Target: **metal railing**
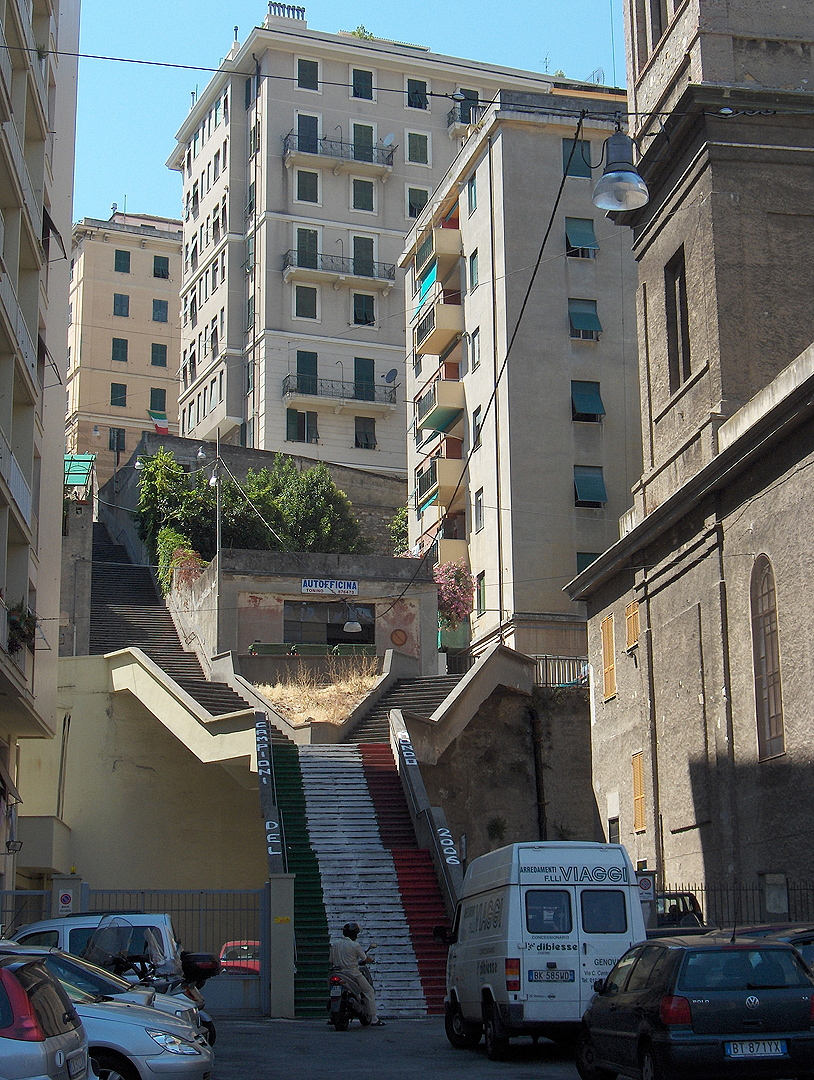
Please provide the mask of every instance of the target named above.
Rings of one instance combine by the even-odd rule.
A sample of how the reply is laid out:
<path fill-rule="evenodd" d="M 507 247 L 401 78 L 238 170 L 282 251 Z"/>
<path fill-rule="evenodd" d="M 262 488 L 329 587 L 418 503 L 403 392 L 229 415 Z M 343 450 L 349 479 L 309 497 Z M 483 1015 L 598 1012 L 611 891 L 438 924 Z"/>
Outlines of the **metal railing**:
<path fill-rule="evenodd" d="M 12 452 L 11 447 L 4 433 L 0 429 L 0 473 L 7 482 L 13 498 L 27 525 L 31 526 L 31 517 L 32 501 L 31 490 Z"/>
<path fill-rule="evenodd" d="M 765 922 L 791 922 L 814 923 L 814 882 L 787 882 L 788 912 L 767 911 L 765 889 L 761 883 L 735 883 L 730 881 L 722 883 L 668 884 L 663 891 L 667 893 L 693 893 L 700 903 L 705 924 L 727 928 L 759 924 Z"/>
<path fill-rule="evenodd" d="M 534 657 L 537 663 L 536 681 L 538 685 L 545 687 L 580 687 L 589 685 L 589 660 L 584 657 L 567 657 L 544 655 Z"/>
<path fill-rule="evenodd" d="M 2 129 L 7 139 L 14 169 L 19 179 L 23 194 L 23 201 L 32 218 L 38 239 L 42 234 L 42 208 L 41 201 L 36 196 L 25 158 L 22 144 L 13 119 L 9 119 L 2 124 Z"/>
<path fill-rule="evenodd" d="M 283 270 L 292 268 L 309 269 L 330 273 L 372 278 L 378 280 L 395 281 L 395 264 L 385 263 L 363 258 L 345 258 L 331 254 L 321 253 L 305 254 L 292 249 L 284 254 Z"/>
<path fill-rule="evenodd" d="M 4 80 L 9 99 L 11 95 L 12 77 L 12 67 L 6 39 L 3 30 L 2 26 L 0 26 L 0 74 Z"/>
<path fill-rule="evenodd" d="M 415 347 L 418 349 L 423 342 L 435 328 L 435 307 L 431 305 L 429 309 L 426 313 L 419 321 L 415 330 Z"/>
<path fill-rule="evenodd" d="M 417 477 L 417 493 L 419 501 L 430 491 L 437 485 L 437 463 L 434 458 L 425 470 Z"/>
<path fill-rule="evenodd" d="M 369 163 L 392 168 L 396 146 L 373 146 L 357 144 L 341 139 L 332 139 L 324 137 L 299 134 L 291 131 L 284 138 L 284 155 L 297 152 L 363 163 Z"/>
<path fill-rule="evenodd" d="M 396 404 L 396 388 L 391 385 L 377 385 L 373 383 L 319 379 L 314 376 L 289 373 L 283 378 L 282 395 L 300 394 L 346 400 L 348 399 L 392 405 Z"/>

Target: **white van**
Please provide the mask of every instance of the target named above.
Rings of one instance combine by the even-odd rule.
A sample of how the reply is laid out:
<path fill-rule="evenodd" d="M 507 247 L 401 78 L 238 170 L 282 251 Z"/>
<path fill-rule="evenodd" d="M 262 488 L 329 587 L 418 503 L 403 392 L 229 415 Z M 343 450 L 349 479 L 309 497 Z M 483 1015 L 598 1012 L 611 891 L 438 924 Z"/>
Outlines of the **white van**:
<path fill-rule="evenodd" d="M 578 1034 L 580 1020 L 594 992 L 594 983 L 605 976 L 631 944 L 646 937 L 634 868 L 624 847 L 618 844 L 561 842 L 516 843 L 475 859 L 467 869 L 451 932 L 438 931 L 437 938 L 450 945 L 447 966 L 446 1031 L 450 1042 L 457 1048 L 475 1047 L 484 1033 L 488 1057 L 501 1058 L 511 1036 L 526 1035 L 568 1039 Z"/>

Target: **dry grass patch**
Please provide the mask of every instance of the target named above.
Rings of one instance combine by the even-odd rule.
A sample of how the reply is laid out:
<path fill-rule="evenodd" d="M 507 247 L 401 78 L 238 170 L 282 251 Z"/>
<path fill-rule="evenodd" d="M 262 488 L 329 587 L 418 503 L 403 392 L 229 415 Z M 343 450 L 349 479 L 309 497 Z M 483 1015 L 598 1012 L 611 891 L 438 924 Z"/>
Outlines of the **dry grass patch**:
<path fill-rule="evenodd" d="M 301 726 L 309 721 L 341 724 L 370 691 L 379 676 L 379 657 L 357 657 L 347 658 L 329 657 L 327 670 L 317 672 L 300 663 L 285 679 L 272 685 L 258 683 L 255 688 L 294 726 Z"/>

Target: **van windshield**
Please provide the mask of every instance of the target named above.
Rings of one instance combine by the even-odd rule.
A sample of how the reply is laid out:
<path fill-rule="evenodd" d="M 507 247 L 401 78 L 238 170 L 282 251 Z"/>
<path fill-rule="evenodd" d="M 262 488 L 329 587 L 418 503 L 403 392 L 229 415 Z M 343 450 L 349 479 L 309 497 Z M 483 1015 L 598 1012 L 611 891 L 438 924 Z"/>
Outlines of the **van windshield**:
<path fill-rule="evenodd" d="M 627 932 L 626 905 L 624 891 L 611 889 L 584 889 L 580 894 L 583 932 L 594 934 L 621 934 Z"/>
<path fill-rule="evenodd" d="M 538 934 L 566 934 L 571 932 L 572 926 L 571 900 L 567 890 L 528 890 L 525 897 L 526 909 L 526 925 L 529 933 Z"/>

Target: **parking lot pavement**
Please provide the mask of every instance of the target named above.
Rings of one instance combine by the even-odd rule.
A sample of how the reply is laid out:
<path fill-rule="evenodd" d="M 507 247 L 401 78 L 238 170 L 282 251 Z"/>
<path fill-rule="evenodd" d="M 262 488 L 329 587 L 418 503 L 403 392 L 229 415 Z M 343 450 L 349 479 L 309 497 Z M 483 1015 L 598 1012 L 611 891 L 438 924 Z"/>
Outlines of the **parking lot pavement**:
<path fill-rule="evenodd" d="M 506 1062 L 489 1062 L 482 1047 L 475 1051 L 457 1051 L 447 1042 L 441 1018 L 389 1021 L 385 1029 L 363 1029 L 354 1021 L 347 1032 L 339 1033 L 320 1020 L 218 1020 L 218 1038 L 215 1049 L 215 1080 L 251 1080 L 295 1077 L 299 1080 L 353 1080 L 375 1076 L 384 1080 L 499 1080 L 526 1080 L 578 1080 L 571 1052 L 543 1039 L 535 1047 L 529 1038 L 513 1041 Z"/>

